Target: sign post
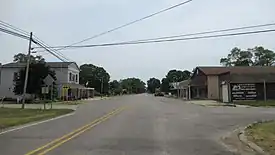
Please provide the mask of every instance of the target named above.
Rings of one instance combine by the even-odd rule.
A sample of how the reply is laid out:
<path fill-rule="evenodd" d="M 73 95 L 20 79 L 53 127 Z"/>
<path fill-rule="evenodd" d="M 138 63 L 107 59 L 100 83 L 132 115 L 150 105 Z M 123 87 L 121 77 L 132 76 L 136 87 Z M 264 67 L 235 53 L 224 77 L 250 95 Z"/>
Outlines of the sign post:
<path fill-rule="evenodd" d="M 49 88 L 46 84 L 46 86 L 42 87 L 42 91 L 41 91 L 44 96 L 44 111 L 46 108 L 46 103 L 45 98 L 46 100 L 46 94 L 50 93 L 49 92 Z"/>

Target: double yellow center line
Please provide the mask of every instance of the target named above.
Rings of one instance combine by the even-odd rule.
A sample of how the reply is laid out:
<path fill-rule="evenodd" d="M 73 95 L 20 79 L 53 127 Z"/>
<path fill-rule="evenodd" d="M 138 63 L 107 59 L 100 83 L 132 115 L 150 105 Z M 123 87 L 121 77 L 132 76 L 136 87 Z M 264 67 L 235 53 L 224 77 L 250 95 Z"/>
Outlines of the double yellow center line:
<path fill-rule="evenodd" d="M 26 155 L 43 155 L 58 147 L 63 144 L 76 137 L 80 135 L 90 129 L 105 121 L 121 112 L 127 108 L 125 106 L 114 110 L 107 114 L 77 129 L 65 135 L 50 142 L 32 151 L 25 154 Z"/>

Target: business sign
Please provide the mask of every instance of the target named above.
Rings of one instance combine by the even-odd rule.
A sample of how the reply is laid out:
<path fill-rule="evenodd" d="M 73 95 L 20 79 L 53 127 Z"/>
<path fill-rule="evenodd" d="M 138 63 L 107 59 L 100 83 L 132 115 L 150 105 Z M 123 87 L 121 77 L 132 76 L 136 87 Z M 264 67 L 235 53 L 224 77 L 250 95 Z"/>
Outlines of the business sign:
<path fill-rule="evenodd" d="M 232 100 L 256 100 L 257 97 L 256 84 L 231 84 L 231 92 Z"/>

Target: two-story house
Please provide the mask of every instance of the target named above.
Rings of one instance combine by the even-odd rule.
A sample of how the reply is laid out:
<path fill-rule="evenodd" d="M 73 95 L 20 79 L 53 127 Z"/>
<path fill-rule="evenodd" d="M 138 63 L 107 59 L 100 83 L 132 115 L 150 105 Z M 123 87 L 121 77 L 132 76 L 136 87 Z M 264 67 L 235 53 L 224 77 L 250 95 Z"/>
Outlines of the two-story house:
<path fill-rule="evenodd" d="M 57 86 L 58 92 L 58 97 L 62 99 L 77 98 L 82 98 L 93 97 L 93 89 L 91 88 L 87 88 L 79 84 L 79 74 L 80 70 L 78 66 L 75 62 L 47 62 L 46 65 L 49 66 L 51 70 L 55 71 L 57 80 L 55 82 Z M 1 75 L 0 82 L 0 97 L 12 98 L 13 99 L 18 97 L 13 93 L 14 86 L 14 80 L 17 76 L 20 70 L 27 66 L 26 65 L 25 63 L 9 63 L 1 66 L 0 71 L 0 77 Z"/>

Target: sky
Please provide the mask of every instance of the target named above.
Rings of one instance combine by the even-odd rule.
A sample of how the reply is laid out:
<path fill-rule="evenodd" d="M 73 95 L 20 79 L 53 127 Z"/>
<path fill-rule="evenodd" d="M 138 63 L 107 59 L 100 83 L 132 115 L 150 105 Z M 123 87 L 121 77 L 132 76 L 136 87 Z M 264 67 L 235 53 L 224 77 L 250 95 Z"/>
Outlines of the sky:
<path fill-rule="evenodd" d="M 136 1 L 124 0 L 45 0 L 41 1 L 35 0 L 0 0 L 0 20 L 4 21 L 29 32 L 31 31 L 50 46 L 67 45 L 135 20 L 184 1 L 182 0 L 140 0 Z M 218 66 L 220 58 L 226 56 L 234 46 L 244 49 L 261 46 L 275 51 L 275 33 L 256 34 L 244 36 L 196 40 L 167 43 L 104 47 L 75 49 L 61 51 L 65 56 L 76 62 L 79 66 L 85 63 L 89 63 L 104 67 L 111 76 L 111 79 L 120 79 L 130 77 L 137 77 L 147 81 L 150 77 L 163 78 L 170 69 L 191 70 L 197 66 Z M 194 0 L 190 3 L 116 31 L 81 44 L 92 44 L 116 42 L 158 37 L 213 30 L 245 26 L 271 23 L 275 22 L 275 0 L 232 0 L 228 1 L 222 0 Z M 0 32 L 0 63 L 4 64 L 12 61 L 15 54 L 20 53 L 27 53 L 28 45 L 28 41 L 9 35 Z M 59 61 L 53 56 L 45 52 L 40 54 L 48 61 Z"/>

